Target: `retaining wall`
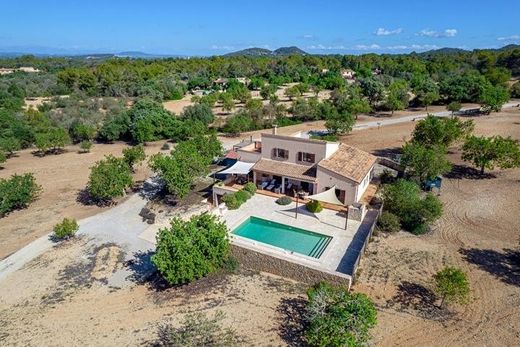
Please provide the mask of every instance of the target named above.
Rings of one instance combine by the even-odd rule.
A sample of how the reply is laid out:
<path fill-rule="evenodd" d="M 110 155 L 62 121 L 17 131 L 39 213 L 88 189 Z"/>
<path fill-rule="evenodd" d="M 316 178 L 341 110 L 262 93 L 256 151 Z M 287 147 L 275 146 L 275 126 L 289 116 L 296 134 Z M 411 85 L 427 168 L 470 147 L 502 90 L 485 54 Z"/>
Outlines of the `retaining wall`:
<path fill-rule="evenodd" d="M 266 272 L 291 279 L 311 285 L 324 281 L 337 285 L 343 285 L 350 289 L 352 280 L 350 276 L 335 272 L 325 272 L 321 270 L 302 265 L 269 255 L 233 244 L 231 246 L 233 256 L 237 259 L 242 266 L 258 271 Z"/>

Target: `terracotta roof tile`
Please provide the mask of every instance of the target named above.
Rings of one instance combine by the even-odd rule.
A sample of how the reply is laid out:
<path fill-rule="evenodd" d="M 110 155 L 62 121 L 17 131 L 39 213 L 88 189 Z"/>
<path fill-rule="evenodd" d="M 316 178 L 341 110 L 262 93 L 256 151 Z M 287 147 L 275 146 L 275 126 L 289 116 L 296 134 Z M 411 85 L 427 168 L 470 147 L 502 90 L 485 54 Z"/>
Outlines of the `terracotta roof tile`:
<path fill-rule="evenodd" d="M 360 183 L 372 167 L 376 161 L 376 157 L 371 154 L 351 146 L 342 143 L 337 151 L 330 157 L 319 162 L 318 166 L 350 179 L 355 182 Z"/>

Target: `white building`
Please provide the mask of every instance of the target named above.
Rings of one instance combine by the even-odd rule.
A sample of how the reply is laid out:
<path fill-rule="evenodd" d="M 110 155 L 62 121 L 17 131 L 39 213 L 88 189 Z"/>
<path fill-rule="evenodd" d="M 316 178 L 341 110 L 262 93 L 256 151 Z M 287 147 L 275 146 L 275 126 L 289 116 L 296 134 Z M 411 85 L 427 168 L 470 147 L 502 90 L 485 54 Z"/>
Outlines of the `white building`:
<path fill-rule="evenodd" d="M 358 202 L 367 188 L 371 178 L 376 157 L 368 153 L 351 146 L 341 143 L 305 138 L 299 133 L 292 136 L 277 135 L 274 130 L 274 134 L 262 134 L 260 140 L 252 141 L 248 144 L 234 147 L 239 162 L 254 163 L 251 168 L 253 182 L 261 189 L 266 189 L 277 193 L 292 195 L 296 193 L 313 195 L 329 189 L 335 185 L 337 198 L 346 205 Z"/>

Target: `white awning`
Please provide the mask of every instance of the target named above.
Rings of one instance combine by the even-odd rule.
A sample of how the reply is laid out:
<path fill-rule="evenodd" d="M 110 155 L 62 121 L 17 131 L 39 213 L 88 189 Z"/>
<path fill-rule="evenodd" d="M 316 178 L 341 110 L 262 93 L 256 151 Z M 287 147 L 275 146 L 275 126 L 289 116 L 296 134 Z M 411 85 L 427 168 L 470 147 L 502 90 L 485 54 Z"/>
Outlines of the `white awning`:
<path fill-rule="evenodd" d="M 219 172 L 219 174 L 248 174 L 251 170 L 255 163 L 251 163 L 239 161 L 238 160 L 235 164 L 228 168 L 224 170 Z"/>
<path fill-rule="evenodd" d="M 305 198 L 309 199 L 327 203 L 331 204 L 336 205 L 344 206 L 344 202 L 343 204 L 337 197 L 335 192 L 336 188 L 336 186 L 334 186 L 329 189 L 320 193 L 313 195 L 308 196 Z"/>

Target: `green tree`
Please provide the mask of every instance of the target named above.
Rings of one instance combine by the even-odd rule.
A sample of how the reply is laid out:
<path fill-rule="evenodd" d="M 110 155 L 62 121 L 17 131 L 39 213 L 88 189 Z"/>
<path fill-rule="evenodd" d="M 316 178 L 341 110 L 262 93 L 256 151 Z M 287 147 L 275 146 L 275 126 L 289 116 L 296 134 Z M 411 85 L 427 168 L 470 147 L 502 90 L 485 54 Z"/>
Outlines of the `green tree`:
<path fill-rule="evenodd" d="M 65 129 L 56 127 L 52 127 L 46 129 L 39 133 L 35 133 L 35 142 L 37 147 L 41 153 L 45 153 L 49 151 L 56 153 L 64 149 L 66 144 L 70 143 L 70 139 L 69 135 Z"/>
<path fill-rule="evenodd" d="M 239 113 L 230 117 L 226 120 L 226 124 L 224 125 L 223 130 L 226 133 L 236 135 L 246 131 L 253 130 L 256 128 L 252 119 L 249 114 L 243 113 Z"/>
<path fill-rule="evenodd" d="M 7 156 L 4 151 L 0 149 L 0 164 L 4 163 L 7 159 Z"/>
<path fill-rule="evenodd" d="M 418 185 L 414 182 L 400 179 L 396 183 L 383 185 L 383 198 L 385 209 L 399 217 L 402 228 L 416 234 L 421 234 L 427 231 L 427 225 L 438 219 L 442 214 L 442 204 L 437 197 L 429 193 L 424 197 L 421 196 L 421 191 Z"/>
<path fill-rule="evenodd" d="M 408 106 L 409 100 L 408 90 L 408 86 L 406 82 L 402 80 L 396 80 L 390 84 L 387 97 L 386 98 L 385 104 L 388 109 L 391 110 L 393 116 L 395 110 L 403 110 Z"/>
<path fill-rule="evenodd" d="M 226 92 L 220 94 L 220 99 L 222 103 L 222 107 L 224 111 L 231 112 L 235 107 L 235 103 L 231 94 Z"/>
<path fill-rule="evenodd" d="M 506 88 L 501 86 L 494 86 L 487 82 L 483 87 L 480 96 L 480 101 L 481 105 L 485 112 L 499 112 L 504 104 L 509 100 L 510 95 Z"/>
<path fill-rule="evenodd" d="M 512 85 L 510 91 L 511 97 L 516 98 L 520 98 L 520 81 L 518 81 Z"/>
<path fill-rule="evenodd" d="M 456 101 L 453 101 L 449 103 L 446 108 L 447 108 L 447 110 L 452 112 L 452 116 L 455 114 L 453 113 L 460 111 L 462 107 L 461 103 Z"/>
<path fill-rule="evenodd" d="M 181 118 L 186 121 L 199 121 L 207 125 L 211 124 L 214 121 L 215 117 L 211 109 L 208 105 L 202 104 L 198 104 L 185 107 L 181 115 Z"/>
<path fill-rule="evenodd" d="M 131 187 L 133 183 L 133 181 L 129 167 L 123 158 L 117 158 L 111 155 L 107 155 L 104 159 L 97 162 L 94 167 L 92 167 L 87 188 L 87 190 L 92 198 L 99 201 L 110 201 L 115 198 L 124 196 L 125 192 L 125 189 Z"/>
<path fill-rule="evenodd" d="M 91 141 L 82 141 L 80 144 L 80 152 L 85 153 L 89 153 L 93 145 Z"/>
<path fill-rule="evenodd" d="M 285 90 L 284 95 L 287 97 L 292 101 L 292 100 L 300 95 L 300 91 L 298 87 L 295 85 L 291 87 L 290 87 Z"/>
<path fill-rule="evenodd" d="M 79 229 L 79 226 L 76 220 L 72 218 L 71 219 L 67 218 L 64 218 L 62 222 L 55 225 L 53 229 L 55 237 L 59 239 L 68 239 L 74 236 Z"/>
<path fill-rule="evenodd" d="M 92 125 L 85 124 L 79 121 L 75 121 L 71 126 L 69 132 L 73 142 L 75 143 L 79 143 L 83 141 L 91 141 L 95 137 L 96 131 L 95 127 L 91 126 Z"/>
<path fill-rule="evenodd" d="M 157 235 L 156 252 L 152 257 L 152 261 L 166 281 L 172 285 L 192 282 L 205 276 L 221 268 L 229 256 L 229 249 L 228 230 L 226 224 L 220 221 L 215 215 L 205 213 L 198 215 L 192 216 L 188 222 L 176 217 L 172 219 L 169 228 L 161 229 Z"/>
<path fill-rule="evenodd" d="M 308 295 L 309 300 L 306 309 L 305 318 L 308 323 L 306 330 L 306 334 L 307 342 L 312 346 L 364 346 L 367 342 L 369 338 L 369 330 L 377 324 L 377 312 L 374 304 L 365 294 L 359 293 L 352 293 L 345 287 L 333 287 L 330 285 L 322 282 L 309 290 Z"/>
<path fill-rule="evenodd" d="M 410 142 L 404 145 L 402 149 L 401 165 L 403 165 L 411 176 L 418 178 L 421 183 L 429 179 L 432 179 L 447 172 L 451 169 L 451 165 L 446 156 L 446 148 L 440 145 L 438 145 L 431 147 L 427 147 L 418 143 Z"/>
<path fill-rule="evenodd" d="M 346 134 L 350 132 L 355 124 L 355 120 L 353 116 L 349 112 L 345 112 L 340 114 L 339 113 L 335 113 L 331 115 L 326 119 L 325 126 L 330 133 L 335 135 L 336 134 Z"/>
<path fill-rule="evenodd" d="M 421 144 L 427 147 L 442 146 L 448 147 L 467 136 L 474 130 L 474 124 L 472 120 L 462 121 L 458 118 L 440 118 L 429 114 L 425 119 L 419 121 L 416 125 L 412 135 L 412 142 Z"/>
<path fill-rule="evenodd" d="M 263 106 L 263 104 L 261 100 L 257 99 L 251 99 L 246 102 L 245 107 L 248 111 L 256 111 L 260 110 Z"/>
<path fill-rule="evenodd" d="M 458 303 L 462 304 L 467 303 L 470 292 L 470 286 L 466 274 L 460 269 L 453 267 L 446 267 L 434 275 L 435 287 L 435 291 L 441 299 L 440 307 L 444 307 L 444 303 Z"/>
<path fill-rule="evenodd" d="M 428 111 L 428 106 L 440 99 L 439 87 L 432 78 L 427 77 L 425 78 L 421 78 L 419 82 L 414 86 L 413 90 L 418 100 L 421 105 L 426 107 L 426 111 Z"/>
<path fill-rule="evenodd" d="M 368 98 L 370 104 L 373 109 L 376 107 L 379 102 L 383 100 L 385 92 L 385 88 L 384 84 L 380 81 L 373 77 L 366 78 L 360 79 L 360 85 L 362 94 Z"/>
<path fill-rule="evenodd" d="M 480 169 L 480 173 L 483 174 L 485 169 L 493 170 L 496 165 L 502 169 L 518 167 L 520 166 L 520 148 L 517 141 L 509 137 L 507 139 L 500 136 L 486 137 L 469 136 L 466 140 L 462 148 L 462 160 L 471 162 Z"/>
<path fill-rule="evenodd" d="M 122 151 L 124 160 L 132 171 L 134 170 L 134 165 L 145 160 L 146 156 L 143 145 L 136 145 L 138 146 L 124 148 Z"/>
<path fill-rule="evenodd" d="M 0 217 L 3 217 L 13 210 L 26 208 L 27 206 L 37 198 L 41 191 L 41 187 L 37 184 L 33 174 L 27 172 L 26 174 L 20 175 L 15 174 L 8 179 L 0 179 Z"/>

